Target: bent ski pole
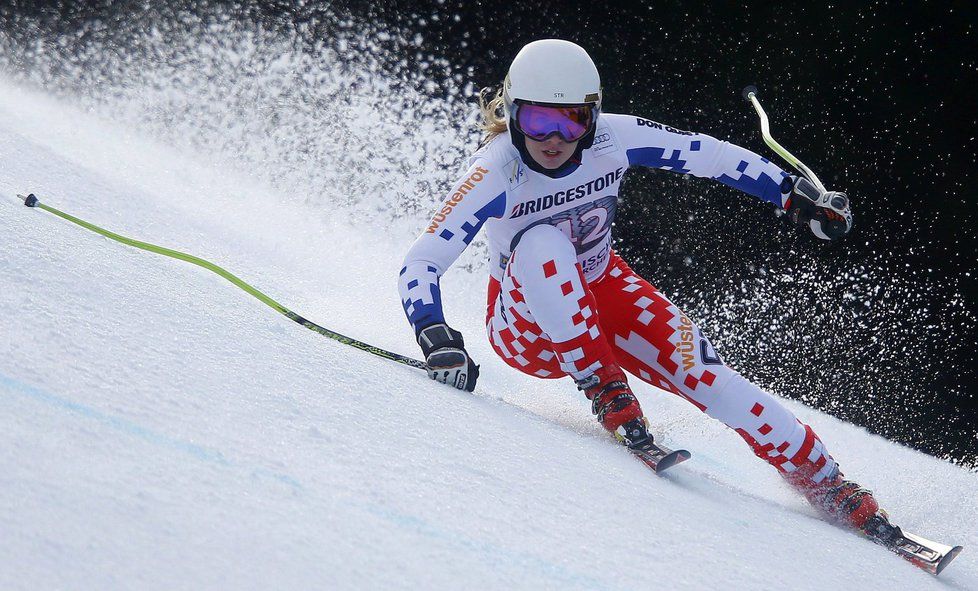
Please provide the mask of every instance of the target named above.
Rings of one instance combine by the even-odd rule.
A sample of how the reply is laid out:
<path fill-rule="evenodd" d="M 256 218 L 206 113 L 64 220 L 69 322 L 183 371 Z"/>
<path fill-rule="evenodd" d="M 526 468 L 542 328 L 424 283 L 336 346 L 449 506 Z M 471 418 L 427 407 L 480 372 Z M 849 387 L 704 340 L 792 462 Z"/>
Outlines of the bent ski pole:
<path fill-rule="evenodd" d="M 40 208 L 66 220 L 117 242 L 143 250 L 187 262 L 211 271 L 227 280 L 247 293 L 288 318 L 313 331 L 336 341 L 356 348 L 386 359 L 423 370 L 428 369 L 424 362 L 376 347 L 325 328 L 297 314 L 231 273 L 215 264 L 192 255 L 126 237 L 102 228 L 42 203 L 32 193 L 26 196 L 17 194 L 27 207 Z"/>
<path fill-rule="evenodd" d="M 765 143 L 785 160 L 797 169 L 823 193 L 827 190 L 814 173 L 809 168 L 782 146 L 771 136 L 769 126 L 768 118 L 757 97 L 758 89 L 754 86 L 748 86 L 743 89 L 742 94 L 745 100 L 751 102 L 757 113 L 760 119 L 761 133 Z"/>

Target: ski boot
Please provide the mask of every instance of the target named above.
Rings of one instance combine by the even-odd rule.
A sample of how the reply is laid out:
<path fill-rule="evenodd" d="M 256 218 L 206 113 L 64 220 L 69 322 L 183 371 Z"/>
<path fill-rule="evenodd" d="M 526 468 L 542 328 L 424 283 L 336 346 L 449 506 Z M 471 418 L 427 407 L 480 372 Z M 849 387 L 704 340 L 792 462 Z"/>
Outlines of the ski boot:
<path fill-rule="evenodd" d="M 613 433 L 620 442 L 632 449 L 644 450 L 653 447 L 653 438 L 648 432 L 648 423 L 637 400 L 628 385 L 625 375 L 616 364 L 610 363 L 600 368 L 590 376 L 577 381 L 578 389 L 584 391 L 586 397 L 592 401 L 592 412 L 605 429 Z"/>
<path fill-rule="evenodd" d="M 906 531 L 890 522 L 888 514 L 881 509 L 870 491 L 851 481 L 845 480 L 837 468 L 835 474 L 817 485 L 800 486 L 809 501 L 836 522 L 854 529 L 874 542 L 887 548 L 917 566 L 935 575 L 940 574 L 964 548 L 937 543 Z"/>
<path fill-rule="evenodd" d="M 884 524 L 889 525 L 886 513 L 881 510 L 871 491 L 851 481 L 845 479 L 837 467 L 833 474 L 816 484 L 809 482 L 797 485 L 810 503 L 825 514 L 833 521 L 845 525 L 869 535 L 867 528 L 879 528 L 885 530 Z"/>

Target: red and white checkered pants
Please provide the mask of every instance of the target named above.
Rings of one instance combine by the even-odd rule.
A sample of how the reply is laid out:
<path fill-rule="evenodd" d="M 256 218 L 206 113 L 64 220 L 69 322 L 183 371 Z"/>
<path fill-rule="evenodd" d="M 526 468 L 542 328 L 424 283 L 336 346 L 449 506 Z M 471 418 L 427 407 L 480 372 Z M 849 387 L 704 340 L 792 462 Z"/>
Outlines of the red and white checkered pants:
<path fill-rule="evenodd" d="M 612 250 L 606 274 L 589 284 L 585 281 L 573 247 L 561 231 L 547 224 L 527 230 L 508 262 L 501 282 L 490 278 L 487 307 L 487 330 L 491 346 L 506 363 L 525 373 L 543 378 L 557 378 L 569 375 L 577 379 L 589 376 L 596 368 L 611 362 L 646 382 L 684 398 L 711 417 L 736 430 L 756 454 L 798 484 L 817 483 L 836 470 L 836 464 L 816 434 L 774 398 L 724 364 L 700 329 L 653 286 L 632 271 Z"/>

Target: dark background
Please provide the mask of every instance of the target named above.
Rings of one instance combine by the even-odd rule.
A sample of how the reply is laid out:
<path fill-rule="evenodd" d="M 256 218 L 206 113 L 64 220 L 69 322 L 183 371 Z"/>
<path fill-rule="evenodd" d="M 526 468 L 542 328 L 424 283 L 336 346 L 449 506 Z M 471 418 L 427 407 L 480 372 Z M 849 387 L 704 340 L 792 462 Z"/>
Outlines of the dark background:
<path fill-rule="evenodd" d="M 976 192 L 976 22 L 974 3 L 938 3 L 778 6 L 772 3 L 652 2 L 622 4 L 527 2 L 344 2 L 307 6 L 280 1 L 236 4 L 235 18 L 262 20 L 277 26 L 311 25 L 314 33 L 328 39 L 336 14 L 422 35 L 417 49 L 425 56 L 445 57 L 479 86 L 498 84 L 519 47 L 537 38 L 558 37 L 577 42 L 589 51 L 601 71 L 606 111 L 632 113 L 732 141 L 773 158 L 759 136 L 756 115 L 739 94 L 745 84 L 757 84 L 776 138 L 818 174 L 829 188 L 849 192 L 856 224 L 845 241 L 826 244 L 772 216 L 772 208 L 716 183 L 659 172 L 631 172 L 622 194 L 615 246 L 638 272 L 662 289 L 711 335 L 726 360 L 749 378 L 783 396 L 798 399 L 885 436 L 933 454 L 974 465 L 978 460 L 978 405 L 975 400 Z M 126 19 L 147 12 L 147 3 L 101 1 L 92 3 L 36 2 L 7 5 L 6 12 L 29 12 L 65 32 L 93 19 Z M 213 9 L 218 3 L 182 3 L 191 9 Z"/>

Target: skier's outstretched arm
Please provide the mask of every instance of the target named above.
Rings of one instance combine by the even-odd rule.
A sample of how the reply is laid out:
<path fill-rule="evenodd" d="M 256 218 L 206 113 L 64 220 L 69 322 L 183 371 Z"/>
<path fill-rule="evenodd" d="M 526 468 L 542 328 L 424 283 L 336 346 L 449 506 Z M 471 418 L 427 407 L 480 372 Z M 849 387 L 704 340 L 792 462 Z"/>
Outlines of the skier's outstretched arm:
<path fill-rule="evenodd" d="M 454 184 L 427 226 L 406 255 L 400 274 L 398 285 L 403 308 L 426 358 L 430 378 L 470 391 L 474 389 L 478 374 L 478 367 L 465 351 L 462 335 L 446 324 L 441 298 L 440 278 L 457 259 L 489 218 L 502 216 L 506 209 L 506 185 L 501 171 L 483 159 L 476 159 Z"/>
<path fill-rule="evenodd" d="M 681 130 L 643 118 L 623 115 L 608 115 L 617 136 L 625 147 L 629 165 L 650 167 L 714 179 L 772 204 L 787 211 L 789 221 L 808 227 L 821 239 L 834 239 L 845 235 L 851 227 L 852 217 L 847 197 L 843 193 L 821 191 L 803 177 L 791 175 L 769 160 L 747 149 L 707 135 Z"/>

